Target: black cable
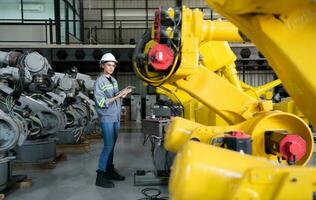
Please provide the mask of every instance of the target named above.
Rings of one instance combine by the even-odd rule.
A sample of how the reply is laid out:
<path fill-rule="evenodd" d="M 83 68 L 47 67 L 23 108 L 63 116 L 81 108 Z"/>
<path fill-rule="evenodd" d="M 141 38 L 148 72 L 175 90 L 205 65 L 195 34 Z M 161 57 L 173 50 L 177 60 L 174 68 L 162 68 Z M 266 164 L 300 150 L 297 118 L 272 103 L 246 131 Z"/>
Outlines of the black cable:
<path fill-rule="evenodd" d="M 164 166 L 165 170 L 164 168 L 165 171 L 169 171 L 169 161 L 168 163 L 169 154 L 167 150 L 165 150 L 165 159 Z"/>
<path fill-rule="evenodd" d="M 23 62 L 24 64 L 24 60 L 26 56 L 27 55 L 23 55 L 19 57 L 18 56 L 17 65 L 19 75 L 19 79 L 13 91 L 10 95 L 11 97 L 12 95 L 13 100 L 15 100 L 19 99 L 24 89 L 25 81 L 25 72 Z"/>
<path fill-rule="evenodd" d="M 160 106 L 168 106 L 166 107 L 170 108 L 171 112 L 174 116 L 182 116 L 183 118 L 183 114 L 182 110 L 184 109 L 183 106 L 182 106 L 180 101 L 176 95 L 175 96 L 177 99 L 179 103 L 180 104 L 175 104 L 172 102 L 168 100 L 162 100 L 160 99 L 156 104 Z"/>
<path fill-rule="evenodd" d="M 151 149 L 152 157 L 154 160 L 154 153 L 156 145 L 155 142 L 155 138 L 151 136 L 150 139 L 151 145 Z"/>
<path fill-rule="evenodd" d="M 141 193 L 146 197 L 144 197 L 140 199 L 137 200 L 168 200 L 168 197 L 159 197 L 160 193 L 161 195 L 161 190 L 157 188 L 145 188 L 141 190 Z M 149 193 L 153 193 L 153 194 L 151 194 Z M 154 193 L 152 192 L 156 192 Z"/>

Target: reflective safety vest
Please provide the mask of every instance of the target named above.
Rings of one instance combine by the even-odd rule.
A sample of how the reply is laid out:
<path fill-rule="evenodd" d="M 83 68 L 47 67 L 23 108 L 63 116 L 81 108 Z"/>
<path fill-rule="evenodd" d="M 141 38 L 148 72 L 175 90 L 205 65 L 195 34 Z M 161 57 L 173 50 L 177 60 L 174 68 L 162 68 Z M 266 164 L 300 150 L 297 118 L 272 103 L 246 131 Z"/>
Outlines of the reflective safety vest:
<path fill-rule="evenodd" d="M 96 106 L 96 110 L 99 116 L 101 122 L 116 122 L 120 121 L 121 104 L 121 100 L 120 98 L 116 99 L 113 103 L 109 104 L 109 99 L 113 97 L 119 92 L 117 80 L 111 76 L 110 76 L 112 83 L 108 80 L 104 74 L 102 73 L 96 80 L 94 86 L 94 98 Z"/>

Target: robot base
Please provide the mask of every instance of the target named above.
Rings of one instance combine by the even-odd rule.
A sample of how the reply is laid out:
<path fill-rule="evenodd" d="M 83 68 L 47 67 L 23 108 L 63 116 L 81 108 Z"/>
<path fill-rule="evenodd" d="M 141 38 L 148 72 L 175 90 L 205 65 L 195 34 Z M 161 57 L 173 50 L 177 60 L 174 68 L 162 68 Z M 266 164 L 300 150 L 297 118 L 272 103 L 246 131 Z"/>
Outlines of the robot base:
<path fill-rule="evenodd" d="M 56 155 L 56 141 L 55 143 L 56 138 L 50 137 L 43 139 L 30 140 L 26 140 L 24 144 L 21 146 L 17 146 L 16 149 L 16 158 L 15 162 L 36 163 L 49 162 L 55 159 Z"/>
<path fill-rule="evenodd" d="M 2 191 L 7 188 L 7 184 L 11 177 L 12 172 L 10 162 L 11 159 L 9 159 L 6 157 L 0 159 L 0 191 Z"/>

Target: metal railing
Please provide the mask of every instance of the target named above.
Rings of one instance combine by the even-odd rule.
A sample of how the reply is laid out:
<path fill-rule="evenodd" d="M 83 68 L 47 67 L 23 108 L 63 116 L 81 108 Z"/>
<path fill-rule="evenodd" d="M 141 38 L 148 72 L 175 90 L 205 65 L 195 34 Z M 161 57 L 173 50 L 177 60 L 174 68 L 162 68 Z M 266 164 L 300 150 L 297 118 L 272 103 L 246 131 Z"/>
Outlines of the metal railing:
<path fill-rule="evenodd" d="M 25 26 L 25 27 L 29 26 L 31 28 L 35 26 L 42 26 L 45 30 L 45 39 L 41 40 L 18 40 L 18 37 L 14 40 L 2 40 L 3 37 L 0 38 L 0 43 L 6 42 L 15 43 L 42 43 L 51 44 L 55 43 L 55 41 L 53 35 L 53 28 L 55 24 L 54 20 L 48 19 L 48 20 L 28 19 L 24 19 L 23 21 L 18 19 L 0 19 L 0 31 L 3 27 L 3 29 L 7 28 L 6 29 L 10 26 L 20 27 Z M 21 33 L 21 35 L 30 34 L 32 33 Z"/>
<path fill-rule="evenodd" d="M 90 12 L 91 18 L 84 20 L 84 43 L 95 44 L 134 44 L 148 28 L 150 28 L 153 22 L 154 18 L 152 14 L 157 8 L 147 7 L 139 7 L 127 8 L 115 7 L 115 3 L 112 8 L 84 8 L 84 13 Z M 123 18 L 127 18 L 127 16 L 122 17 L 117 15 L 118 10 L 124 10 L 128 11 L 143 10 L 144 17 L 142 16 L 143 19 L 134 19 L 131 17 L 128 19 L 121 19 Z M 209 16 L 205 19 L 209 19 L 213 20 L 219 16 L 210 9 L 206 7 L 198 7 L 199 9 L 204 10 L 209 10 Z M 111 9 L 112 15 L 105 17 L 104 13 L 108 13 Z M 136 27 L 131 27 L 129 26 L 131 22 L 139 25 Z"/>

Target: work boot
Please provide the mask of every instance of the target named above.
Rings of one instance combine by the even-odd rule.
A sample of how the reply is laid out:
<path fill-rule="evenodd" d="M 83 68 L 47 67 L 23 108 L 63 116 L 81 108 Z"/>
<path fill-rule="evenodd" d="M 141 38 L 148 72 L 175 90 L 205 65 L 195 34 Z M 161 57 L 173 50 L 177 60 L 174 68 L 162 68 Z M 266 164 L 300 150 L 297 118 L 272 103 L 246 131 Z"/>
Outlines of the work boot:
<path fill-rule="evenodd" d="M 108 179 L 114 180 L 121 181 L 125 180 L 125 177 L 119 174 L 118 173 L 114 167 L 113 163 L 112 165 L 107 166 L 106 170 L 105 175 Z"/>
<path fill-rule="evenodd" d="M 114 183 L 112 183 L 107 177 L 106 179 L 105 172 L 98 170 L 97 169 L 97 173 L 96 184 L 95 182 L 96 186 L 98 186 L 106 188 L 112 188 L 114 187 Z"/>

